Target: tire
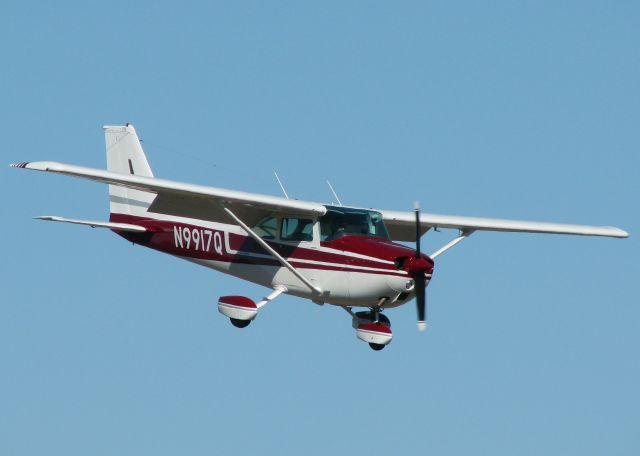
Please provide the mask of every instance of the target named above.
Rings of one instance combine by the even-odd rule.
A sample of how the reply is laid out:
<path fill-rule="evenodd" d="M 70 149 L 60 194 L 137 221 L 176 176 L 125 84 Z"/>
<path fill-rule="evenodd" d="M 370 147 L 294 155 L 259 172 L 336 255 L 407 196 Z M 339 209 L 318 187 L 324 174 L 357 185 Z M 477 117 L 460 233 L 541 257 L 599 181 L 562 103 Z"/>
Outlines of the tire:
<path fill-rule="evenodd" d="M 248 326 L 251 322 L 251 320 L 242 320 L 231 318 L 230 317 L 230 321 L 232 325 L 238 328 L 244 328 Z"/>

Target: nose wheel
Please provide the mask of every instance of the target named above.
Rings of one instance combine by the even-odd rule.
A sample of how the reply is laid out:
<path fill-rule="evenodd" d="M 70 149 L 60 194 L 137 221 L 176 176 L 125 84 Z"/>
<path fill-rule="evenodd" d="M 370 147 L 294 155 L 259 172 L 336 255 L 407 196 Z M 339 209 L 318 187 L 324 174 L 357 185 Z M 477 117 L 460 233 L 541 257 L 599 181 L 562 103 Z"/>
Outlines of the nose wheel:
<path fill-rule="evenodd" d="M 246 327 L 250 324 L 252 320 L 242 320 L 234 318 L 230 318 L 230 321 L 233 326 L 237 328 L 244 328 Z"/>
<path fill-rule="evenodd" d="M 356 332 L 357 338 L 367 343 L 373 351 L 379 351 L 385 348 L 391 341 L 393 337 L 389 318 L 382 314 L 379 307 L 370 309 L 370 311 L 354 312 L 349 308 L 344 308 L 352 317 L 352 325 Z"/>

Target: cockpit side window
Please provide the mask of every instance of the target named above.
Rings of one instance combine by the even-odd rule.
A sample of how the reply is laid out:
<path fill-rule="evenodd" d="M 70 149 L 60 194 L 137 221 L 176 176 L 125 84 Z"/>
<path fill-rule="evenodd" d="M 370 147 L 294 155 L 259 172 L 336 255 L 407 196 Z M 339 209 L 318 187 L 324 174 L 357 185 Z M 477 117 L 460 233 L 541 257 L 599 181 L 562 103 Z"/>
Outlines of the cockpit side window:
<path fill-rule="evenodd" d="M 314 223 L 312 219 L 289 218 L 283 218 L 281 224 L 281 229 L 280 236 L 281 240 L 296 241 L 313 241 L 313 229 Z"/>

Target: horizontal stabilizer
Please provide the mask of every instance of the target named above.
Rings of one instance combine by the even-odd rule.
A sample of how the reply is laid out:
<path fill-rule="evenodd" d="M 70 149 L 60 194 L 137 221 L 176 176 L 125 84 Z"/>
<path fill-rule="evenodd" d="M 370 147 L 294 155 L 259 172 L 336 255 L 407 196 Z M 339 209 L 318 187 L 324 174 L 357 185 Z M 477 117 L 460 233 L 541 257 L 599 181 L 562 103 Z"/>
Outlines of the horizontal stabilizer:
<path fill-rule="evenodd" d="M 142 226 L 123 223 L 117 223 L 97 221 L 85 220 L 69 219 L 57 216 L 39 216 L 33 218 L 35 219 L 48 221 L 63 222 L 89 226 L 93 228 L 106 228 L 124 231 L 137 232 L 144 232 L 148 230 Z"/>

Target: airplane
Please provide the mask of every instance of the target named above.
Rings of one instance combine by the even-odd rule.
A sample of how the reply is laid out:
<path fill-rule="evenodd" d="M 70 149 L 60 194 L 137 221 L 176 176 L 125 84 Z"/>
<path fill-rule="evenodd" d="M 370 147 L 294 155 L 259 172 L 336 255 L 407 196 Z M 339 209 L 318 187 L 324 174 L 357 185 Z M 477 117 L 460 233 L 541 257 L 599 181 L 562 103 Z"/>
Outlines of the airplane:
<path fill-rule="evenodd" d="M 244 328 L 254 320 L 262 308 L 283 293 L 307 299 L 317 304 L 329 304 L 341 307 L 350 315 L 357 337 L 377 351 L 387 347 L 393 337 L 389 318 L 381 312 L 416 300 L 418 329 L 426 329 L 426 288 L 432 279 L 435 258 L 478 231 L 566 234 L 626 238 L 628 233 L 616 227 L 578 225 L 444 215 L 421 213 L 418 204 L 412 212 L 371 209 L 318 203 L 211 187 L 155 178 L 134 127 L 128 123 L 120 126 L 104 126 L 108 169 L 104 170 L 48 161 L 21 162 L 9 166 L 67 175 L 108 184 L 110 208 L 109 221 L 80 220 L 56 216 L 40 216 L 35 219 L 107 228 L 128 241 L 270 288 L 270 292 L 257 302 L 248 297 L 237 295 L 223 296 L 218 299 L 218 309 L 235 327 Z M 456 229 L 459 234 L 429 256 L 421 252 L 420 239 L 430 229 Z M 414 249 L 399 242 L 416 242 Z"/>

